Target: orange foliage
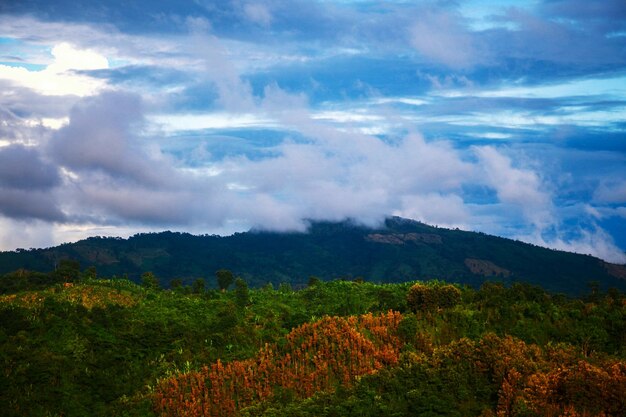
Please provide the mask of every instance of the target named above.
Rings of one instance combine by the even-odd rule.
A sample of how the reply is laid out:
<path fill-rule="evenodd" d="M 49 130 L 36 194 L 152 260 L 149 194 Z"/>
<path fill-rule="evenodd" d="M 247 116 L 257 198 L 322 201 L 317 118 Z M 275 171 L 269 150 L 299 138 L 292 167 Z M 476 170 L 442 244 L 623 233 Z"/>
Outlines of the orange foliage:
<path fill-rule="evenodd" d="M 37 309 L 41 307 L 46 298 L 51 297 L 58 301 L 64 302 L 68 302 L 73 305 L 81 305 L 87 309 L 91 309 L 95 307 L 105 307 L 109 305 L 116 305 L 128 307 L 135 305 L 137 302 L 137 297 L 123 291 L 119 291 L 103 286 L 80 285 L 69 283 L 64 284 L 46 290 L 29 292 L 24 294 L 19 295 L 13 294 L 0 296 L 0 304 L 5 303 L 11 303 L 28 308 Z"/>
<path fill-rule="evenodd" d="M 301 398 L 309 397 L 318 391 L 331 391 L 340 384 L 350 386 L 359 376 L 373 373 L 383 367 L 397 365 L 402 342 L 395 336 L 398 324 L 402 318 L 399 313 L 390 312 L 381 316 L 368 315 L 344 318 L 330 317 L 298 327 L 288 335 L 284 346 L 266 345 L 255 358 L 226 364 L 218 362 L 201 370 L 173 376 L 160 381 L 154 395 L 154 410 L 161 416 L 234 416 L 239 409 L 284 393 Z M 499 387 L 495 413 L 488 409 L 483 412 L 483 416 L 516 417 L 531 415 L 546 417 L 626 417 L 626 362 L 597 358 L 580 358 L 574 349 L 563 346 L 549 346 L 544 349 L 517 339 L 487 334 L 479 342 L 463 338 L 444 346 L 436 347 L 431 354 L 419 357 L 435 368 L 452 363 L 469 364 L 473 370 L 486 375 Z"/>
<path fill-rule="evenodd" d="M 522 397 L 528 408 L 543 416 L 572 416 L 589 417 L 622 416 L 626 415 L 626 363 L 622 361 L 610 362 L 594 365 L 582 360 L 572 366 L 562 367 L 558 366 L 546 372 L 540 372 L 530 376 L 527 386 L 524 390 Z"/>
<path fill-rule="evenodd" d="M 286 344 L 280 348 L 274 345 L 267 345 L 252 359 L 224 364 L 218 361 L 210 367 L 173 376 L 160 381 L 154 396 L 155 411 L 161 416 L 234 416 L 237 410 L 250 405 L 257 401 L 268 399 L 279 392 L 289 392 L 301 398 L 311 397 L 317 391 L 333 390 L 338 384 L 350 386 L 356 377 L 375 372 L 382 367 L 397 364 L 399 360 L 399 350 L 402 344 L 395 334 L 398 324 L 402 318 L 401 313 L 391 312 L 376 316 L 370 313 L 359 317 L 326 317 L 316 322 L 305 324 L 291 331 L 286 338 Z"/>
<path fill-rule="evenodd" d="M 499 386 L 496 411 L 497 417 L 508 417 L 527 416 L 529 411 L 534 415 L 544 417 L 626 417 L 626 361 L 595 358 L 583 358 L 576 356 L 575 349 L 566 346 L 550 347 L 543 350 L 536 346 L 508 336 L 502 338 L 492 334 L 486 334 L 478 343 L 465 339 L 460 339 L 446 346 L 436 348 L 430 360 L 430 364 L 437 367 L 447 359 L 452 359 L 456 362 L 471 363 L 477 371 L 488 374 L 492 381 Z"/>

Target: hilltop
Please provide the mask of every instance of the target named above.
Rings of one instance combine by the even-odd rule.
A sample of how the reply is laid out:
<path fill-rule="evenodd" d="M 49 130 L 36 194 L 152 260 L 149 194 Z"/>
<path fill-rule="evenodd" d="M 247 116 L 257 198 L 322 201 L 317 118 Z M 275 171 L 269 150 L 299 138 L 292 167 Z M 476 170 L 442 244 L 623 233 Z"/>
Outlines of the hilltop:
<path fill-rule="evenodd" d="M 350 221 L 336 222 L 312 222 L 306 233 L 281 233 L 255 230 L 230 236 L 201 235 L 167 232 L 134 235 L 128 239 L 96 237 L 50 248 L 0 252 L 0 274 L 21 269 L 51 272 L 63 258 L 79 261 L 81 268 L 94 266 L 100 276 L 126 276 L 136 281 L 143 272 L 152 271 L 166 287 L 173 278 L 180 278 L 187 284 L 199 277 L 206 277 L 210 283 L 216 270 L 225 268 L 244 278 L 251 286 L 286 283 L 296 287 L 305 285 L 311 275 L 326 280 L 340 278 L 353 279 L 357 278 L 380 283 L 404 282 L 416 279 L 439 279 L 476 286 L 488 279 L 506 283 L 523 282 L 540 285 L 550 291 L 578 294 L 586 292 L 591 281 L 603 288 L 615 287 L 626 290 L 626 267 L 607 263 L 595 257 L 553 250 L 482 233 L 434 227 L 415 221 L 394 217 L 388 218 L 382 227 L 369 228 Z"/>

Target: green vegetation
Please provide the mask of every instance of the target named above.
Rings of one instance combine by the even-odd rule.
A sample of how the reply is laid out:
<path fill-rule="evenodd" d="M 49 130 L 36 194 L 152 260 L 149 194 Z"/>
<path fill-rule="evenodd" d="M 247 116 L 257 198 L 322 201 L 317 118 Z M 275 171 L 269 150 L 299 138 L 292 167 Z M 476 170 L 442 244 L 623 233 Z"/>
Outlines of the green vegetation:
<path fill-rule="evenodd" d="M 287 282 L 294 288 L 301 288 L 307 285 L 310 275 L 326 281 L 345 277 L 383 283 L 395 283 L 418 279 L 423 280 L 441 279 L 478 288 L 484 281 L 497 280 L 508 284 L 523 282 L 539 285 L 550 291 L 582 296 L 588 289 L 587 283 L 595 279 L 602 290 L 614 287 L 626 292 L 626 266 L 607 264 L 594 257 L 552 250 L 512 240 L 471 232 L 438 228 L 399 218 L 389 218 L 384 226 L 372 230 L 349 222 L 331 223 L 312 223 L 307 233 L 246 232 L 226 237 L 165 232 L 154 234 L 140 234 L 127 239 L 97 237 L 52 248 L 0 252 L 0 275 L 22 269 L 53 272 L 70 277 L 77 269 L 77 261 L 83 269 L 93 265 L 101 276 L 127 277 L 136 282 L 142 282 L 142 272 L 151 271 L 164 287 L 176 279 L 189 286 L 199 278 L 204 278 L 208 287 L 228 289 L 238 275 L 251 287 L 260 287 L 270 282 L 276 287 Z M 73 266 L 62 263 L 74 262 Z"/>
<path fill-rule="evenodd" d="M 355 280 L 322 281 L 312 276 L 307 287 L 295 292 L 288 283 L 254 289 L 241 277 L 224 284 L 224 289 L 235 283 L 232 290 L 206 289 L 203 278 L 195 280 L 189 287 L 177 282 L 167 290 L 160 288 L 154 274 L 144 273 L 141 286 L 124 279 L 96 279 L 93 268 L 81 272 L 76 264 L 66 263 L 52 274 L 18 271 L 1 277 L 0 316 L 0 402 L 4 416 L 122 416 L 193 415 L 191 404 L 207 407 L 201 400 L 211 388 L 210 378 L 228 379 L 231 392 L 220 391 L 225 397 L 212 405 L 221 415 L 268 416 L 546 416 L 550 415 L 623 416 L 626 385 L 626 297 L 619 290 L 602 291 L 595 287 L 582 299 L 552 294 L 532 285 L 486 282 L 478 289 L 438 281 L 377 284 Z M 185 386 L 186 381 L 194 381 L 195 388 L 184 391 L 189 401 L 186 411 L 171 413 L 178 405 L 169 390 Z M 244 388 L 253 382 L 267 385 L 257 399 Z M 263 365 L 266 372 L 261 380 L 256 367 Z M 317 364 L 303 375 L 301 370 L 313 363 Z M 551 399 L 541 392 L 561 395 Z"/>

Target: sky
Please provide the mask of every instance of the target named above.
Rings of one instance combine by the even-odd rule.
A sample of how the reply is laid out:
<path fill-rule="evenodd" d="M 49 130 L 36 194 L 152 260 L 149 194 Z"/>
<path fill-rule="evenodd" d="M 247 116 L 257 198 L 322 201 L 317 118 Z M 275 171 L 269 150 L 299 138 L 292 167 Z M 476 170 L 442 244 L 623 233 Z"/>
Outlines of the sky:
<path fill-rule="evenodd" d="M 439 226 L 489 233 L 552 248 L 591 254 L 610 262 L 626 264 L 626 3 L 622 0 L 490 0 L 402 1 L 332 0 L 118 0 L 102 1 L 6 0 L 0 3 L 0 250 L 47 247 L 92 236 L 129 236 L 136 233 L 169 230 L 222 235 L 246 230 L 305 231 L 309 221 L 350 219 L 366 225 L 379 225 L 386 216 L 396 215 Z"/>

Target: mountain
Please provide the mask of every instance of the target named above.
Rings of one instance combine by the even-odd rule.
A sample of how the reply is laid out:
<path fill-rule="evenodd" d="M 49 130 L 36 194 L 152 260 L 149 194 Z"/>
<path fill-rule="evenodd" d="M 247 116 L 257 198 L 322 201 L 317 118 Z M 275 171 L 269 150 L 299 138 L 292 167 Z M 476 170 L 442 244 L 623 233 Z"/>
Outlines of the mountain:
<path fill-rule="evenodd" d="M 215 271 L 222 268 L 228 269 L 241 276 L 252 286 L 285 283 L 297 286 L 306 285 L 311 275 L 326 279 L 341 278 L 353 279 L 358 278 L 383 283 L 422 279 L 439 279 L 479 286 L 484 280 L 498 280 L 506 283 L 523 282 L 539 285 L 551 291 L 573 294 L 588 292 L 590 282 L 595 282 L 602 288 L 614 287 L 626 290 L 626 266 L 609 264 L 595 257 L 548 249 L 517 241 L 479 233 L 433 227 L 415 221 L 394 217 L 378 228 L 369 228 L 350 221 L 336 222 L 312 222 L 306 233 L 285 233 L 252 231 L 224 237 L 211 235 L 196 236 L 184 233 L 167 232 L 136 235 L 128 239 L 95 237 L 51 248 L 0 252 L 0 275 L 20 269 L 52 271 L 62 258 L 79 261 L 82 268 L 95 266 L 99 276 L 127 276 L 136 281 L 144 271 L 152 271 L 166 286 L 172 278 L 181 278 L 188 283 L 199 277 L 204 277 L 212 284 Z"/>

